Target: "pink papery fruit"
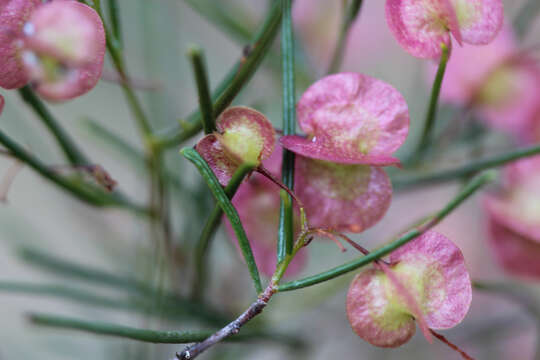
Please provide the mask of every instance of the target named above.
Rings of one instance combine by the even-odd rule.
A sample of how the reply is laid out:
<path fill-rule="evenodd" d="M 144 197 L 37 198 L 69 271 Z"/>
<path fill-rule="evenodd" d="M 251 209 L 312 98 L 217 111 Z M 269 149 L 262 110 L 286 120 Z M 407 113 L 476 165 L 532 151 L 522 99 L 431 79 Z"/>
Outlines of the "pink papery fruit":
<path fill-rule="evenodd" d="M 55 0 L 38 7 L 24 26 L 25 44 L 22 56 L 24 66 L 37 91 L 42 97 L 54 101 L 68 100 L 84 94 L 93 89 L 101 77 L 106 47 L 105 34 L 101 18 L 91 7 L 73 0 Z"/>
<path fill-rule="evenodd" d="M 441 101 L 472 109 L 489 127 L 499 130 L 511 135 L 520 142 L 528 143 L 538 140 L 540 136 L 537 126 L 540 103 L 540 69 L 532 57 L 526 52 L 519 52 L 514 35 L 510 27 L 503 27 L 498 36 L 488 45 L 481 47 L 471 47 L 465 46 L 454 51 L 446 69 L 445 80 L 441 90 Z M 435 77 L 436 67 L 432 65 L 430 69 L 431 76 Z M 482 66 L 474 66 L 476 59 L 482 59 Z"/>
<path fill-rule="evenodd" d="M 503 6 L 501 0 L 386 0 L 386 19 L 391 30 L 401 46 L 412 55 L 421 58 L 438 58 L 441 54 L 443 44 L 451 48 L 451 34 L 459 44 L 464 43 L 475 45 L 485 45 L 493 40 L 502 26 L 503 20 Z"/>
<path fill-rule="evenodd" d="M 409 123 L 408 108 L 404 98 L 395 88 L 384 82 L 359 73 L 342 73 L 324 77 L 310 86 L 302 96 L 297 106 L 297 116 L 300 127 L 308 136 L 284 136 L 280 140 L 284 147 L 298 154 L 311 158 L 345 164 L 386 165 L 398 164 L 399 160 L 391 156 L 403 143 L 408 135 Z"/>
<path fill-rule="evenodd" d="M 354 73 L 342 73 L 325 77 L 308 88 L 299 101 L 297 108 L 298 121 L 301 128 L 308 136 L 284 136 L 280 140 L 283 146 L 299 155 L 296 161 L 296 182 L 295 191 L 304 204 L 307 216 L 311 226 L 339 231 L 361 232 L 373 225 L 381 219 L 390 205 L 392 190 L 389 179 L 385 172 L 377 166 L 395 165 L 399 164 L 399 160 L 391 155 L 403 144 L 407 136 L 409 127 L 409 117 L 407 104 L 399 92 L 388 84 L 365 75 Z"/>
<path fill-rule="evenodd" d="M 540 278 L 540 226 L 540 198 L 538 190 L 540 186 L 540 155 L 527 159 L 521 160 L 505 168 L 505 182 L 499 193 L 486 196 L 484 206 L 487 213 L 489 240 L 496 257 L 502 268 L 512 274 L 536 279 Z"/>
<path fill-rule="evenodd" d="M 430 329 L 448 329 L 460 323 L 468 312 L 472 298 L 472 291 L 470 278 L 466 268 L 463 256 L 458 247 L 443 235 L 433 231 L 429 231 L 390 254 L 390 269 L 413 297 L 422 312 L 421 316 Z M 349 321 L 356 334 L 373 345 L 383 347 L 397 347 L 408 341 L 415 333 L 415 312 L 411 307 L 411 301 L 406 298 L 403 290 L 399 290 L 384 271 L 378 268 L 372 268 L 364 271 L 355 277 L 350 286 L 347 296 L 347 313 Z"/>
<path fill-rule="evenodd" d="M 257 173 L 251 176 L 249 180 L 242 184 L 233 198 L 232 202 L 237 210 L 251 245 L 257 265 L 262 274 L 271 277 L 276 269 L 276 253 L 278 233 L 280 201 L 279 189 L 272 181 Z M 281 148 L 277 148 L 267 160 L 263 161 L 263 165 L 273 176 L 280 178 L 282 155 Z M 307 259 L 307 253 L 305 249 L 301 249 L 289 266 L 285 275 L 289 277 L 298 274 L 305 266 Z M 227 219 L 225 223 L 229 238 L 234 239 L 235 246 L 238 246 L 235 233 Z M 299 231 L 298 213 L 295 213 L 295 234 Z"/>
<path fill-rule="evenodd" d="M 310 226 L 318 228 L 349 232 L 361 232 L 377 223 L 384 215 L 390 206 L 392 194 L 392 188 L 390 180 L 384 170 L 378 167 L 365 165 L 346 165 L 308 158 L 303 156 L 296 156 L 295 192 L 304 204 L 306 213 Z"/>
<path fill-rule="evenodd" d="M 261 164 L 261 161 L 267 158 L 272 154 L 275 143 L 275 131 L 270 121 L 262 113 L 247 107 L 237 106 L 228 108 L 220 115 L 216 121 L 217 132 L 207 135 L 198 142 L 195 148 L 209 165 L 222 185 L 226 186 L 239 165 L 250 164 L 256 167 Z"/>
<path fill-rule="evenodd" d="M 23 67 L 20 56 L 20 52 L 23 46 L 23 28 L 25 23 L 37 6 L 41 5 L 41 0 L 0 0 L 0 87 L 8 89 L 14 89 L 22 87 L 29 81 L 29 77 Z"/>

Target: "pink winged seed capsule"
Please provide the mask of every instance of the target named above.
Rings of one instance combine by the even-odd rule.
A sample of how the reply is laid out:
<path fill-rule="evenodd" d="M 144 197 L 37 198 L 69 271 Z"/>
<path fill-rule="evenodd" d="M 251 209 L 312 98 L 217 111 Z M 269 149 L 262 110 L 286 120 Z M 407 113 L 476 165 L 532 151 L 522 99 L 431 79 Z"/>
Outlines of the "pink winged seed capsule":
<path fill-rule="evenodd" d="M 279 188 L 271 181 L 262 175 L 255 173 L 245 182 L 239 188 L 232 201 L 239 214 L 241 220 L 252 248 L 256 262 L 261 273 L 269 277 L 273 275 L 276 268 L 276 258 L 275 254 L 277 245 L 280 201 Z M 280 178 L 282 155 L 281 148 L 277 148 L 270 157 L 263 162 L 263 166 L 276 177 Z M 287 270 L 285 275 L 289 277 L 297 274 L 305 267 L 307 260 L 307 253 L 306 249 L 301 249 L 294 258 Z M 225 221 L 227 233 L 237 246 L 236 236 L 228 220 Z M 299 226 L 299 221 L 295 221 L 295 230 L 298 234 Z M 300 219 L 296 215 L 295 220 Z"/>
<path fill-rule="evenodd" d="M 359 73 L 341 73 L 324 77 L 310 86 L 302 96 L 297 105 L 297 116 L 300 127 L 308 137 L 292 136 L 284 136 L 280 140 L 284 147 L 302 156 L 344 164 L 385 165 L 398 165 L 399 160 L 390 156 L 404 143 L 408 134 L 409 124 L 408 108 L 404 98 L 396 89 L 384 82 Z"/>
<path fill-rule="evenodd" d="M 357 73 L 341 73 L 322 78 L 306 90 L 297 106 L 299 126 L 308 136 L 284 136 L 280 140 L 283 146 L 299 155 L 296 160 L 296 192 L 305 205 L 306 213 L 311 225 L 341 231 L 361 232 L 370 227 L 380 220 L 390 205 L 392 189 L 388 176 L 379 166 L 398 165 L 400 160 L 391 156 L 403 143 L 407 137 L 409 126 L 409 116 L 407 104 L 401 94 L 391 86 L 382 81 Z"/>
<path fill-rule="evenodd" d="M 521 160 L 505 168 L 505 184 L 499 193 L 487 196 L 484 201 L 484 206 L 487 213 L 487 223 L 490 243 L 496 258 L 503 269 L 512 274 L 536 279 L 540 278 L 540 264 L 537 260 L 540 256 L 540 205 L 540 198 L 538 191 L 540 184 L 540 155 L 530 158 Z"/>
<path fill-rule="evenodd" d="M 402 47 L 413 56 L 424 58 L 438 58 L 441 54 L 441 44 L 451 47 L 451 34 L 459 44 L 464 43 L 475 45 L 485 45 L 493 40 L 502 26 L 503 20 L 503 6 L 501 0 L 386 0 L 386 18 L 390 29 Z"/>
<path fill-rule="evenodd" d="M 460 323 L 468 312 L 472 298 L 472 291 L 470 278 L 466 268 L 463 256 L 459 248 L 443 235 L 433 231 L 429 231 L 390 254 L 391 270 L 412 296 L 420 309 L 423 320 L 429 329 L 448 329 Z M 351 284 L 347 296 L 347 314 L 351 325 L 356 334 L 373 345 L 383 347 L 397 347 L 408 341 L 415 333 L 415 315 L 410 303 L 396 287 L 383 270 L 373 267 L 357 275 Z"/>
<path fill-rule="evenodd" d="M 29 80 L 28 76 L 24 70 L 20 58 L 20 51 L 23 44 L 22 36 L 24 24 L 30 16 L 34 9 L 41 4 L 41 0 L 0 0 L 0 87 L 8 89 L 15 89 L 24 86 Z"/>
<path fill-rule="evenodd" d="M 390 179 L 384 170 L 378 167 L 362 165 L 343 165 L 301 156 L 297 156 L 296 161 L 295 192 L 304 204 L 307 217 L 311 226 L 340 231 L 361 232 L 377 223 L 385 214 L 391 204 L 392 188 Z"/>
<path fill-rule="evenodd" d="M 262 113 L 247 107 L 237 106 L 226 109 L 218 118 L 216 122 L 217 132 L 207 135 L 197 143 L 196 149 L 209 165 L 222 185 L 227 185 L 238 166 L 244 163 L 250 163 L 256 166 L 271 155 L 275 144 L 275 131 L 270 121 Z"/>
<path fill-rule="evenodd" d="M 105 34 L 101 18 L 93 9 L 86 5 L 72 0 L 57 0 L 38 7 L 24 27 L 25 45 L 22 57 L 24 66 L 31 79 L 35 84 L 36 91 L 46 99 L 54 101 L 68 100 L 84 94 L 94 88 L 101 76 L 106 48 Z"/>

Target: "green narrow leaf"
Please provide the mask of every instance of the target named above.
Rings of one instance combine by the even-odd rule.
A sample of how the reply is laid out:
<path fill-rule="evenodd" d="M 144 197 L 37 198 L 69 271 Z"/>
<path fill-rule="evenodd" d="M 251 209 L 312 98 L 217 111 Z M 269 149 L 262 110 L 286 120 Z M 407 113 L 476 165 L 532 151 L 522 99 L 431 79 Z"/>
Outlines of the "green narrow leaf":
<path fill-rule="evenodd" d="M 284 135 L 294 135 L 296 131 L 296 124 L 295 77 L 294 54 L 294 39 L 292 25 L 291 0 L 282 0 L 281 2 L 283 15 L 282 28 L 281 48 L 282 54 L 282 82 L 283 122 L 282 126 Z M 294 236 L 293 229 L 293 221 L 292 200 L 290 196 L 282 191 L 279 222 L 277 250 L 277 255 L 278 263 L 282 262 L 287 254 L 291 254 L 293 249 Z M 288 188 L 293 189 L 294 183 L 294 164 L 295 160 L 294 153 L 284 149 L 283 153 L 282 172 L 282 181 Z"/>
<path fill-rule="evenodd" d="M 141 329 L 103 322 L 81 320 L 69 317 L 46 314 L 31 313 L 27 315 L 31 323 L 36 325 L 82 331 L 102 335 L 121 337 L 144 342 L 177 344 L 195 342 L 201 341 L 212 334 L 212 331 L 201 331 L 197 332 L 185 331 L 160 331 Z"/>
<path fill-rule="evenodd" d="M 152 296 L 135 296 L 132 294 L 128 296 L 122 296 L 108 297 L 97 294 L 95 290 L 89 291 L 67 286 L 55 284 L 41 284 L 12 281 L 0 281 L 0 293 L 13 294 L 22 294 L 34 297 L 44 297 L 65 300 L 84 305 L 134 313 L 159 317 L 166 315 L 168 318 L 181 321 L 187 319 L 196 319 L 212 325 L 221 326 L 230 321 L 230 319 L 200 303 L 190 302 L 184 299 L 168 297 L 160 301 L 159 308 L 155 306 L 156 299 Z"/>
<path fill-rule="evenodd" d="M 31 322 L 36 325 L 75 330 L 102 335 L 113 336 L 151 343 L 164 343 L 173 344 L 188 343 L 202 341 L 213 334 L 216 330 L 192 331 L 160 331 L 130 327 L 106 322 L 96 321 L 91 321 L 69 317 L 40 313 L 31 313 L 27 315 Z M 244 332 L 224 340 L 234 342 L 252 340 L 259 340 L 272 341 L 289 346 L 294 349 L 304 348 L 306 344 L 300 339 L 292 335 L 275 333 L 257 330 Z"/>
<path fill-rule="evenodd" d="M 118 47 L 121 48 L 123 47 L 123 42 L 121 26 L 119 8 L 118 4 L 118 0 L 108 0 L 108 5 L 110 17 L 112 34 L 114 35 L 114 38 Z"/>
<path fill-rule="evenodd" d="M 73 140 L 62 127 L 53 115 L 49 111 L 45 105 L 29 86 L 26 86 L 18 90 L 19 94 L 24 102 L 28 104 L 55 138 L 58 144 L 64 153 L 65 156 L 72 165 L 87 165 L 92 164 L 78 147 Z"/>
<path fill-rule="evenodd" d="M 413 188 L 456 180 L 462 179 L 475 174 L 481 171 L 501 166 L 513 161 L 523 158 L 540 154 L 540 145 L 537 145 L 498 155 L 485 159 L 474 161 L 465 165 L 450 169 L 431 172 L 426 174 L 420 174 L 405 176 L 401 176 L 391 180 L 394 189 L 404 189 Z"/>
<path fill-rule="evenodd" d="M 272 43 L 279 29 L 279 25 L 281 22 L 281 4 L 276 1 L 259 31 L 256 33 L 247 53 L 244 57 L 234 65 L 212 94 L 214 114 L 216 118 L 230 104 L 251 78 L 260 65 L 262 60 L 269 51 Z M 199 111 L 195 111 L 184 121 L 178 126 L 164 131 L 162 136 L 155 139 L 155 145 L 165 148 L 175 146 L 197 134 L 202 129 L 201 114 Z"/>
<path fill-rule="evenodd" d="M 199 105 L 204 132 L 206 135 L 216 131 L 216 126 L 213 111 L 213 107 L 209 87 L 207 72 L 203 53 L 201 49 L 197 47 L 192 47 L 188 52 L 188 56 L 192 64 L 193 71 L 196 82 L 198 93 Z"/>
<path fill-rule="evenodd" d="M 241 222 L 238 214 L 218 180 L 209 166 L 197 151 L 192 148 L 185 148 L 180 151 L 182 155 L 196 166 L 201 175 L 207 183 L 213 195 L 225 214 L 229 220 L 238 240 L 240 248 L 244 257 L 247 266 L 254 283 L 255 288 L 258 294 L 262 292 L 262 287 L 258 269 L 254 258 L 252 250 Z"/>
<path fill-rule="evenodd" d="M 100 188 L 88 183 L 84 183 L 76 179 L 71 179 L 58 174 L 32 154 L 27 151 L 21 146 L 0 130 L 0 142 L 6 149 L 10 151 L 11 155 L 27 165 L 46 179 L 77 198 L 89 204 L 96 206 L 113 206 L 125 208 L 140 214 L 149 214 L 145 208 L 133 203 L 122 195 L 118 193 L 107 193 Z"/>
<path fill-rule="evenodd" d="M 192 297 L 196 299 L 201 298 L 204 287 L 207 281 L 207 258 L 208 250 L 212 237 L 220 223 L 223 211 L 219 204 L 215 206 L 215 207 L 209 217 L 201 233 L 195 249 L 195 279 L 193 286 Z M 224 190 L 230 200 L 232 199 L 238 188 L 247 174 L 253 170 L 252 166 L 243 165 L 238 168 Z"/>
<path fill-rule="evenodd" d="M 433 83 L 431 91 L 430 99 L 425 119 L 424 126 L 420 140 L 415 150 L 411 155 L 410 158 L 405 161 L 406 163 L 415 164 L 422 159 L 423 156 L 431 144 L 431 139 L 437 115 L 439 97 L 446 69 L 450 54 L 450 50 L 446 45 L 442 44 L 442 53 L 436 76 Z"/>

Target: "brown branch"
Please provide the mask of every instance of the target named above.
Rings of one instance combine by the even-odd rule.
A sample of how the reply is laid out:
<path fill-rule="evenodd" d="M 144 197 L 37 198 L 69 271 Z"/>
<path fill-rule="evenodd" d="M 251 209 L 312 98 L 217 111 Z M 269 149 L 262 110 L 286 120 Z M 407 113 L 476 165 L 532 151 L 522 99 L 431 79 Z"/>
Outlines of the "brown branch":
<path fill-rule="evenodd" d="M 456 345 L 447 340 L 446 337 L 438 333 L 431 329 L 430 330 L 430 331 L 435 337 L 448 346 L 452 349 L 459 353 L 462 357 L 463 359 L 468 360 L 474 360 L 474 359 Z"/>
<path fill-rule="evenodd" d="M 301 200 L 297 197 L 293 191 L 284 184 L 265 168 L 261 165 L 254 169 L 259 173 L 267 178 L 279 187 L 284 190 L 292 197 L 299 207 L 300 208 L 304 208 L 304 206 Z"/>
<path fill-rule="evenodd" d="M 181 352 L 176 354 L 176 358 L 179 360 L 190 360 L 195 358 L 209 348 L 228 337 L 238 334 L 242 326 L 243 326 L 249 321 L 261 313 L 268 303 L 270 299 L 275 292 L 275 287 L 273 283 L 271 283 L 253 304 L 236 319 L 203 341 L 187 347 Z"/>

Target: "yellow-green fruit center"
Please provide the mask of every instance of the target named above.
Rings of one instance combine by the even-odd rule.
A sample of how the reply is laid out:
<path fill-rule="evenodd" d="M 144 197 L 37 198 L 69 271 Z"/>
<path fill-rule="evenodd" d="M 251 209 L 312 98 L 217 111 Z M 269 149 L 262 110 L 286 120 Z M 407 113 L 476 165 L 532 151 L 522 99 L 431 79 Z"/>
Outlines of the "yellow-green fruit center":
<path fill-rule="evenodd" d="M 248 163 L 256 165 L 260 163 L 260 158 L 264 145 L 264 140 L 260 134 L 260 129 L 258 125 L 250 122 L 247 118 L 242 118 L 241 120 L 227 128 L 227 130 L 222 135 L 221 140 L 226 149 L 234 155 L 234 157 L 242 163 Z"/>
<path fill-rule="evenodd" d="M 460 28 L 465 28 L 469 26 L 476 21 L 481 14 L 481 7 L 483 6 L 481 2 L 472 2 L 465 0 L 452 0 L 451 2 L 454 8 L 456 15 Z"/>
<path fill-rule="evenodd" d="M 511 98 L 511 94 L 515 91 L 515 83 L 516 75 L 509 67 L 501 67 L 490 74 L 477 95 L 477 100 L 480 104 L 485 105 L 497 106 L 503 105 Z"/>
<path fill-rule="evenodd" d="M 423 316 L 435 310 L 439 306 L 446 296 L 444 285 L 444 277 L 439 269 L 433 265 L 428 265 L 423 261 L 413 261 L 409 262 L 402 262 L 392 267 L 392 270 L 417 305 Z M 380 326 L 388 330 L 395 330 L 401 327 L 405 323 L 415 316 L 405 296 L 397 290 L 396 285 L 390 280 L 386 274 L 381 271 L 378 277 L 383 289 L 387 304 L 384 308 L 384 314 L 372 314 Z"/>

